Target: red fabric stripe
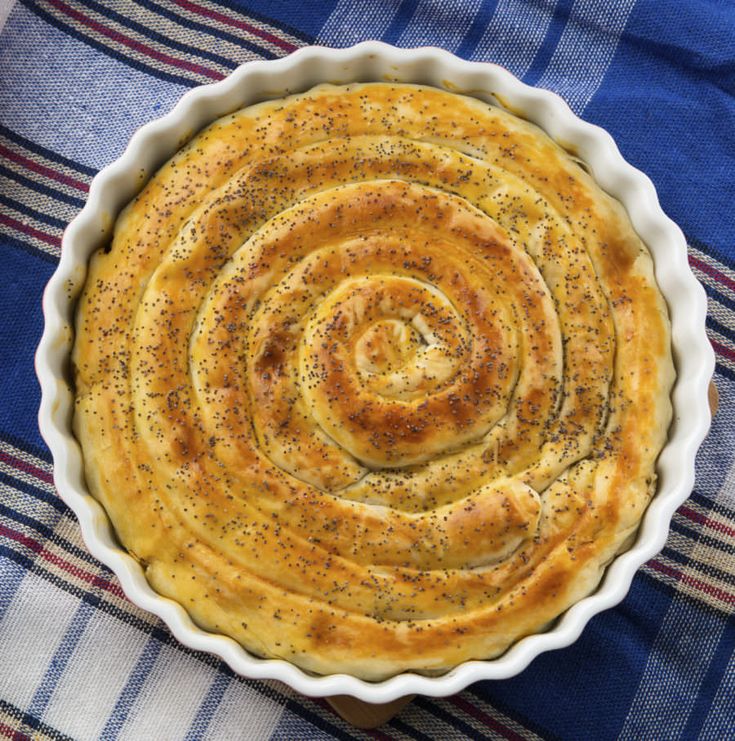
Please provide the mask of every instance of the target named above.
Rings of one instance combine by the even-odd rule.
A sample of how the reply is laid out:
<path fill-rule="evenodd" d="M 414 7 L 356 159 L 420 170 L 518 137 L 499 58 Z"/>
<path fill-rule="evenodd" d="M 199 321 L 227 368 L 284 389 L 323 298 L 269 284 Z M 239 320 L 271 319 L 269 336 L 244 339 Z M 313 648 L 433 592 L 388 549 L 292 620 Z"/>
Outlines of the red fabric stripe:
<path fill-rule="evenodd" d="M 668 566 L 654 559 L 649 561 L 647 565 L 657 571 L 673 578 L 682 583 L 695 588 L 728 604 L 735 604 L 735 595 L 706 583 L 677 569 Z"/>
<path fill-rule="evenodd" d="M 0 735 L 4 736 L 8 738 L 13 739 L 13 741 L 31 741 L 31 737 L 0 722 Z"/>
<path fill-rule="evenodd" d="M 50 552 L 39 542 L 10 528 L 0 524 L 0 535 L 7 537 L 27 547 L 46 561 L 55 565 L 72 575 L 96 587 L 100 587 L 121 598 L 125 599 L 124 594 L 119 586 L 105 578 L 88 572 Z"/>
<path fill-rule="evenodd" d="M 682 506 L 678 511 L 682 515 L 693 521 L 706 526 L 717 531 L 730 536 L 735 537 L 735 528 L 711 519 L 693 510 L 686 506 Z"/>
<path fill-rule="evenodd" d="M 53 235 L 43 232 L 3 214 L 0 213 L 0 224 L 4 224 L 25 234 L 32 236 L 53 246 L 60 247 L 61 238 Z"/>
<path fill-rule="evenodd" d="M 290 52 L 296 50 L 297 46 L 266 31 L 241 20 L 234 18 L 228 16 L 215 10 L 204 7 L 188 0 L 175 0 L 176 4 L 180 7 L 203 16 L 249 32 L 273 44 L 286 51 Z"/>
<path fill-rule="evenodd" d="M 735 362 L 735 351 L 718 342 L 710 337 L 710 341 L 717 354 L 719 354 Z"/>
<path fill-rule="evenodd" d="M 702 272 L 727 286 L 732 290 L 735 291 L 735 281 L 723 273 L 707 263 L 690 254 L 689 259 L 690 264 L 694 266 Z"/>
<path fill-rule="evenodd" d="M 51 473 L 48 473 L 30 463 L 26 462 L 0 450 L 0 461 L 1 461 L 19 470 L 29 474 L 49 484 L 53 484 L 53 477 Z"/>
<path fill-rule="evenodd" d="M 84 192 L 88 192 L 88 185 L 85 183 L 36 162 L 7 148 L 0 144 L 0 155 L 26 168 L 44 176 L 55 180 Z"/>
<path fill-rule="evenodd" d="M 116 42 L 159 61 L 217 80 L 223 79 L 224 75 L 218 71 L 181 59 L 176 58 L 152 48 L 134 39 L 128 37 L 95 21 L 76 10 L 67 6 L 60 0 L 46 0 L 49 4 L 69 17 Z"/>
<path fill-rule="evenodd" d="M 467 714 L 510 741 L 524 741 L 524 737 L 520 735 L 474 705 L 458 695 L 447 698 L 450 702 Z"/>

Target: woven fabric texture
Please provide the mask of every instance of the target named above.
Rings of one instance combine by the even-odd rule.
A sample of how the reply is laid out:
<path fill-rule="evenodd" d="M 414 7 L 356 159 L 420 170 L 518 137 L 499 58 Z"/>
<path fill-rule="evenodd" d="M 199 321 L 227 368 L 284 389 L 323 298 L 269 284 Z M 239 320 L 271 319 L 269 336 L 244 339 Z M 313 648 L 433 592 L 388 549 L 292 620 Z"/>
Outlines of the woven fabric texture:
<path fill-rule="evenodd" d="M 0 0 L 0 317 L 0 737 L 69 739 L 320 739 L 343 738 L 442 739 L 735 739 L 735 122 L 735 4 L 705 0 L 275 0 Z M 303 698 L 281 684 L 240 679 L 217 659 L 181 648 L 160 622 L 127 602 L 115 577 L 86 552 L 75 518 L 53 489 L 51 459 L 36 425 L 39 396 L 32 358 L 42 330 L 41 295 L 59 257 L 62 230 L 83 205 L 92 176 L 119 155 L 138 126 L 167 112 L 188 88 L 219 79 L 247 60 L 278 58 L 311 43 L 343 47 L 371 37 L 401 46 L 438 45 L 468 59 L 498 62 L 529 83 L 559 92 L 578 115 L 611 131 L 626 159 L 654 179 L 664 210 L 682 227 L 690 245 L 690 265 L 708 291 L 708 332 L 716 353 L 721 408 L 698 458 L 696 489 L 675 515 L 666 548 L 640 570 L 624 603 L 594 618 L 573 647 L 543 655 L 510 681 L 479 683 L 449 699 L 418 698 L 378 732 L 354 731 L 321 701 Z"/>

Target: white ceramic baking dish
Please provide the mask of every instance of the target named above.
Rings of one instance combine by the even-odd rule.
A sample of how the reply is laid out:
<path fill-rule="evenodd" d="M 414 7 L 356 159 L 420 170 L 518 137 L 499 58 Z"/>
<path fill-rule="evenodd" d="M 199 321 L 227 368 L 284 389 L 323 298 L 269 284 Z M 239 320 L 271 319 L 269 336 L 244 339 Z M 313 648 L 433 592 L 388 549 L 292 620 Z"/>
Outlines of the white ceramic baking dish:
<path fill-rule="evenodd" d="M 398 49 L 379 42 L 365 42 L 347 49 L 305 48 L 277 61 L 246 63 L 221 82 L 196 88 L 185 94 L 169 114 L 142 127 L 134 135 L 123 155 L 94 178 L 86 205 L 65 231 L 60 262 L 46 289 L 43 302 L 45 330 L 35 358 L 42 395 L 38 424 L 54 458 L 54 479 L 59 494 L 78 516 L 89 552 L 114 571 L 130 601 L 162 618 L 180 642 L 191 648 L 217 654 L 243 677 L 278 679 L 309 696 L 349 695 L 378 704 L 413 693 L 447 697 L 478 680 L 508 678 L 521 672 L 541 652 L 567 646 L 577 638 L 591 617 L 623 600 L 637 569 L 664 546 L 673 512 L 687 498 L 693 486 L 695 454 L 710 425 L 707 391 L 715 360 L 705 334 L 706 295 L 688 267 L 686 244 L 681 230 L 662 212 L 652 181 L 624 161 L 611 137 L 604 130 L 578 119 L 557 94 L 527 86 L 503 68 L 491 64 L 466 62 L 438 48 Z M 498 659 L 465 662 L 440 678 L 407 673 L 374 684 L 348 675 L 312 676 L 286 661 L 256 658 L 230 638 L 199 630 L 180 605 L 153 592 L 139 564 L 118 545 L 107 515 L 85 487 L 80 449 L 71 431 L 73 391 L 69 374 L 75 300 L 83 285 L 88 257 L 108 237 L 117 213 L 138 192 L 149 175 L 181 146 L 182 142 L 215 119 L 251 103 L 303 91 L 319 83 L 389 80 L 427 84 L 465 93 L 507 108 L 541 126 L 549 135 L 584 161 L 601 187 L 623 203 L 635 227 L 654 257 L 656 277 L 670 308 L 677 377 L 673 393 L 674 419 L 666 446 L 658 461 L 659 485 L 632 547 L 613 561 L 596 591 L 572 607 L 545 632 L 522 639 Z"/>

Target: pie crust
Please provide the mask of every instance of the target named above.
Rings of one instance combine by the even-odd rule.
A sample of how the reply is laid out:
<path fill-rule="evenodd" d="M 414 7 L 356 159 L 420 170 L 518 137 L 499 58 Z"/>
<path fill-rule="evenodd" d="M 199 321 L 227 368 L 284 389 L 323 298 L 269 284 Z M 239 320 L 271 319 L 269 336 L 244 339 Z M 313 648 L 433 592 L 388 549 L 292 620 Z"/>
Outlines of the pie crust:
<path fill-rule="evenodd" d="M 283 658 L 317 674 L 343 672 L 374 681 L 408 670 L 439 675 L 466 660 L 496 657 L 519 638 L 538 631 L 597 586 L 606 565 L 635 531 L 656 485 L 655 465 L 671 420 L 670 392 L 674 377 L 667 309 L 653 276 L 652 261 L 621 205 L 598 187 L 580 163 L 535 126 L 498 107 L 439 89 L 402 84 L 370 83 L 345 86 L 322 85 L 304 94 L 255 105 L 214 122 L 166 163 L 118 218 L 111 247 L 94 254 L 79 305 L 73 358 L 76 384 L 75 432 L 82 446 L 88 485 L 109 514 L 121 543 L 142 565 L 154 590 L 181 603 L 201 627 L 231 636 L 256 655 Z"/>

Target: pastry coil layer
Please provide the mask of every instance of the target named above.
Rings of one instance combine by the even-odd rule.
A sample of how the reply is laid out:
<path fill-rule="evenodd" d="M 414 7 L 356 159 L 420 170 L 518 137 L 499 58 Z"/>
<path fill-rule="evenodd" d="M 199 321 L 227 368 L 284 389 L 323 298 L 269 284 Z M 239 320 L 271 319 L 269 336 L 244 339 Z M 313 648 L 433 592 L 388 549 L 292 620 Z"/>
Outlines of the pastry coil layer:
<path fill-rule="evenodd" d="M 594 588 L 609 560 L 635 530 L 655 486 L 655 460 L 667 437 L 673 372 L 666 307 L 654 281 L 650 257 L 619 204 L 601 191 L 576 161 L 537 128 L 494 106 L 435 89 L 407 85 L 363 84 L 344 87 L 322 86 L 302 95 L 253 106 L 213 123 L 162 168 L 118 220 L 111 250 L 96 254 L 79 304 L 74 359 L 77 393 L 75 429 L 83 448 L 88 484 L 109 513 L 122 543 L 140 561 L 153 588 L 181 603 L 201 626 L 231 636 L 258 655 L 286 658 L 307 670 L 379 679 L 407 670 L 439 674 L 468 659 L 495 657 L 521 636 L 537 631 Z"/>

